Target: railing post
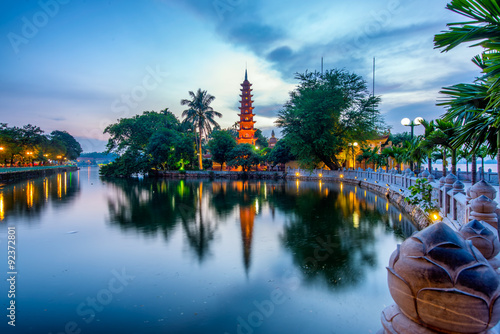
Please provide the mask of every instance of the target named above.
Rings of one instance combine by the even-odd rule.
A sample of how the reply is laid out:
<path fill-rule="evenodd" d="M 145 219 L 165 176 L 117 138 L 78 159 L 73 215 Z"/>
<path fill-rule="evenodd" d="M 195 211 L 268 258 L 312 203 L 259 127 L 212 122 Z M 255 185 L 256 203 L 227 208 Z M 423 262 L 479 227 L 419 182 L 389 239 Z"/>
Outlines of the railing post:
<path fill-rule="evenodd" d="M 459 193 L 465 194 L 465 190 L 464 192 L 465 187 L 462 181 L 457 180 L 453 185 L 453 211 L 452 216 L 453 220 L 457 220 L 457 200 L 455 199 L 455 195 Z"/>

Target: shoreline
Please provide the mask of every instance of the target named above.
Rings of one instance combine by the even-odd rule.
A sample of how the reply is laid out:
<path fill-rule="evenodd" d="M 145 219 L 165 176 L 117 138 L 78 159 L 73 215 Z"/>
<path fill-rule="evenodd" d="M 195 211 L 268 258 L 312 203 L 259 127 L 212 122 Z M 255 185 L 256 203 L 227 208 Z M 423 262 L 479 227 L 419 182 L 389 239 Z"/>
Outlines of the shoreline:
<path fill-rule="evenodd" d="M 0 186 L 2 186 L 20 181 L 38 178 L 47 176 L 55 174 L 62 172 L 75 171 L 79 169 L 78 167 L 74 166 L 66 166 L 56 167 L 50 166 L 52 167 L 41 167 L 38 169 L 21 170 L 1 172 L 0 175 Z"/>

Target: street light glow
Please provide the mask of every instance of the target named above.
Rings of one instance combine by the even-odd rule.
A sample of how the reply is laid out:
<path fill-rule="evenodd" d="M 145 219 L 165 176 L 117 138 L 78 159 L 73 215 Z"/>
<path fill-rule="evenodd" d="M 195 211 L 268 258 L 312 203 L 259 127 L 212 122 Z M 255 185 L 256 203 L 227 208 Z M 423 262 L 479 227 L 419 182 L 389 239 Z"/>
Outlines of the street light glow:
<path fill-rule="evenodd" d="M 411 122 L 409 118 L 404 118 L 401 120 L 401 124 L 405 126 L 406 126 L 410 125 L 410 121 Z"/>

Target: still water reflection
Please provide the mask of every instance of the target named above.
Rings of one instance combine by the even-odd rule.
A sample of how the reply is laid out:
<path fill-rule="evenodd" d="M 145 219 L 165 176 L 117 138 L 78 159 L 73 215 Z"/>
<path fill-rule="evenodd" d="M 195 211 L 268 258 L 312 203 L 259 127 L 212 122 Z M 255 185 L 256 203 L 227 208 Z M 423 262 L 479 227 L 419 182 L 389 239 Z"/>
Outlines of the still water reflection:
<path fill-rule="evenodd" d="M 139 180 L 99 180 L 97 169 L 90 168 L 5 187 L 0 190 L 0 231 L 2 240 L 6 240 L 7 226 L 16 226 L 18 245 L 18 280 L 16 332 L 51 333 L 71 332 L 100 333 L 376 333 L 380 326 L 380 311 L 391 302 L 387 286 L 385 266 L 396 245 L 415 230 L 411 222 L 384 198 L 358 187 L 318 182 Z M 2 283 L 0 291 L 8 291 L 6 284 Z M 10 329 L 4 320 L 0 329 Z"/>

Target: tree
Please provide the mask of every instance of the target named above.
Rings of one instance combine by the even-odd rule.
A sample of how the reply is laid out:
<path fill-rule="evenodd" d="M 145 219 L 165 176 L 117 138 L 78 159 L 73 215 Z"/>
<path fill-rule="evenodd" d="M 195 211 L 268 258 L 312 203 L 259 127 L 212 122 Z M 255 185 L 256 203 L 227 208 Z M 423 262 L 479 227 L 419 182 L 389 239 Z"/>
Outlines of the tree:
<path fill-rule="evenodd" d="M 136 115 L 130 118 L 122 118 L 116 123 L 110 125 L 105 128 L 104 133 L 108 133 L 110 137 L 107 144 L 107 152 L 115 152 L 120 153 L 130 149 L 134 151 L 139 151 L 143 153 L 147 146 L 152 135 L 157 131 L 163 128 L 169 129 L 178 130 L 180 126 L 179 120 L 170 112 L 166 111 L 160 113 L 153 111 L 144 111 L 142 115 Z"/>
<path fill-rule="evenodd" d="M 383 154 L 393 159 L 396 163 L 399 170 L 401 170 L 401 164 L 402 164 L 404 160 L 405 150 L 401 147 L 397 146 L 393 146 L 385 148 L 382 151 Z"/>
<path fill-rule="evenodd" d="M 51 142 L 60 142 L 63 146 L 65 150 L 64 154 L 66 158 L 70 160 L 74 160 L 79 157 L 83 150 L 82 149 L 80 144 L 75 139 L 72 135 L 65 131 L 60 131 L 56 130 L 51 132 L 50 137 Z"/>
<path fill-rule="evenodd" d="M 460 124 L 457 122 L 448 121 L 439 119 L 436 120 L 435 129 L 424 139 L 431 145 L 436 145 L 441 147 L 444 149 L 443 152 L 446 152 L 446 149 L 450 150 L 451 154 L 451 172 L 456 175 L 457 154 L 457 150 L 462 145 L 455 141 L 451 141 L 460 133 L 461 129 Z M 443 157 L 443 161 L 447 160 L 446 159 L 446 153 L 444 153 Z M 443 170 L 444 173 L 444 167 Z"/>
<path fill-rule="evenodd" d="M 152 135 L 149 141 L 146 151 L 149 156 L 150 161 L 151 161 L 155 168 L 165 170 L 172 169 L 175 165 L 177 161 L 176 156 L 175 147 L 180 138 L 179 133 L 173 130 L 169 129 L 160 129 Z"/>
<path fill-rule="evenodd" d="M 282 133 L 288 140 L 292 152 L 303 165 L 313 166 L 322 161 L 331 170 L 340 168 L 340 163 L 337 157 L 349 142 L 360 141 L 373 137 L 384 126 L 377 107 L 381 98 L 371 96 L 367 89 L 366 82 L 358 75 L 342 70 L 329 70 L 324 73 L 314 72 L 297 73 L 295 78 L 299 80 L 299 86 L 290 93 L 290 99 L 278 113 L 277 125 L 283 128 Z"/>
<path fill-rule="evenodd" d="M 229 160 L 227 164 L 231 166 L 238 167 L 242 167 L 243 171 L 248 171 L 251 167 L 251 166 L 255 165 L 259 163 L 259 156 L 256 154 L 254 146 L 250 144 L 239 144 L 228 153 Z"/>
<path fill-rule="evenodd" d="M 263 135 L 261 130 L 259 129 L 258 128 L 255 132 L 255 136 L 257 139 L 255 143 L 255 145 L 261 149 L 264 148 L 268 147 L 268 139 Z"/>
<path fill-rule="evenodd" d="M 220 130 L 218 131 L 214 131 L 211 135 L 212 139 L 208 143 L 209 148 L 212 155 L 212 159 L 213 161 L 221 164 L 221 171 L 224 165 L 228 160 L 228 153 L 237 145 L 236 141 L 229 131 L 225 130 Z"/>
<path fill-rule="evenodd" d="M 296 159 L 292 153 L 288 142 L 286 138 L 279 140 L 269 153 L 267 154 L 266 159 L 271 165 L 273 167 L 279 164 L 285 164 L 290 161 L 292 161 Z"/>
<path fill-rule="evenodd" d="M 487 109 L 495 109 L 500 107 L 500 71 L 498 67 L 500 64 L 500 7 L 496 0 L 453 0 L 445 7 L 449 10 L 462 15 L 472 20 L 471 21 L 448 23 L 449 31 L 443 31 L 439 34 L 435 35 L 434 42 L 435 48 L 440 48 L 443 52 L 447 52 L 464 43 L 474 42 L 473 46 L 481 46 L 484 50 L 481 55 L 475 57 L 475 62 L 480 64 L 484 75 L 482 79 L 486 82 L 489 87 L 487 96 L 488 100 Z"/>
<path fill-rule="evenodd" d="M 448 100 L 442 103 L 451 107 L 452 117 L 456 117 L 458 112 L 472 119 L 464 124 L 464 128 L 454 141 L 472 143 L 473 152 L 487 139 L 489 150 L 497 152 L 497 167 L 500 171 L 500 115 L 498 111 L 500 104 L 500 7 L 496 0 L 454 0 L 445 8 L 471 19 L 471 21 L 452 23 L 448 24 L 449 30 L 436 35 L 434 39 L 435 48 L 441 48 L 443 52 L 447 52 L 464 43 L 474 42 L 473 46 L 482 46 L 483 52 L 471 60 L 482 70 L 483 76 L 476 79 L 474 84 L 460 84 L 444 88 L 443 93 L 449 96 Z"/>
<path fill-rule="evenodd" d="M 181 138 L 185 137 L 187 141 L 194 145 L 193 137 L 188 133 L 183 135 L 180 131 L 182 128 L 180 122 L 172 113 L 166 109 L 159 113 L 152 111 L 146 111 L 141 115 L 136 115 L 130 118 L 122 118 L 117 123 L 109 125 L 104 132 L 110 134 L 110 138 L 108 141 L 106 154 L 112 151 L 123 154 L 104 169 L 101 168 L 102 175 L 114 177 L 127 177 L 135 173 L 145 173 L 152 168 L 156 167 L 161 169 L 166 168 L 170 168 L 179 162 L 180 157 L 177 146 Z M 175 151 L 173 155 L 166 152 L 167 147 Z M 189 151 L 184 148 L 182 150 L 189 156 Z M 187 145 L 183 142 L 183 148 Z M 162 143 L 163 139 L 167 143 Z"/>
<path fill-rule="evenodd" d="M 196 128 L 198 132 L 198 143 L 199 165 L 199 169 L 203 170 L 202 159 L 202 138 L 204 134 L 207 136 L 212 132 L 212 127 L 218 126 L 218 123 L 214 119 L 216 116 L 220 118 L 222 114 L 214 110 L 210 105 L 213 101 L 215 97 L 200 89 L 196 93 L 196 94 L 191 91 L 188 92 L 192 100 L 185 99 L 181 100 L 181 105 L 187 105 L 189 109 L 184 110 L 181 116 L 186 118 L 184 120 Z"/>

